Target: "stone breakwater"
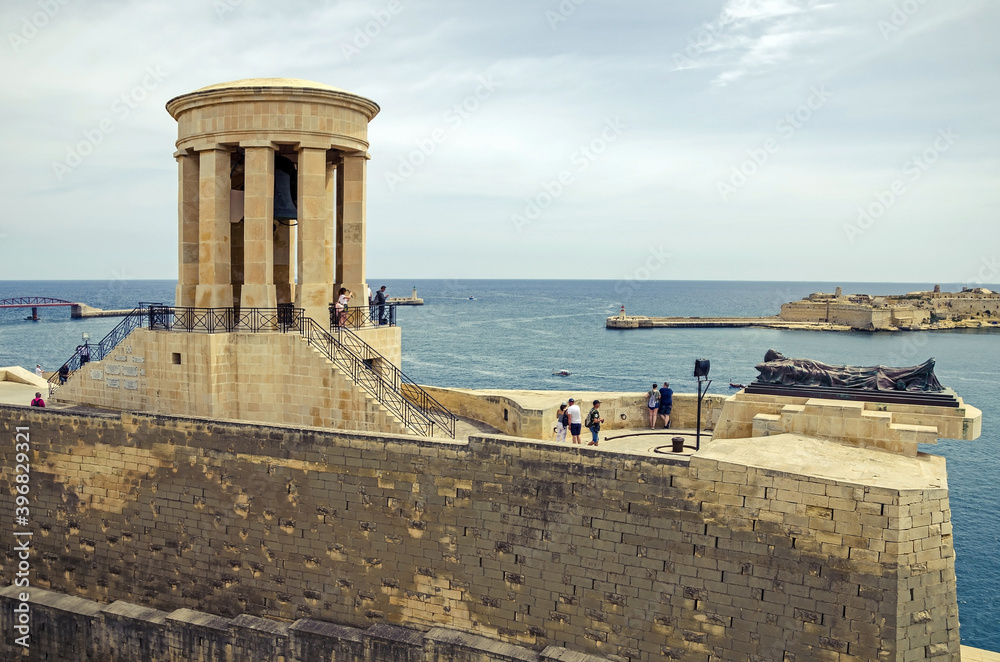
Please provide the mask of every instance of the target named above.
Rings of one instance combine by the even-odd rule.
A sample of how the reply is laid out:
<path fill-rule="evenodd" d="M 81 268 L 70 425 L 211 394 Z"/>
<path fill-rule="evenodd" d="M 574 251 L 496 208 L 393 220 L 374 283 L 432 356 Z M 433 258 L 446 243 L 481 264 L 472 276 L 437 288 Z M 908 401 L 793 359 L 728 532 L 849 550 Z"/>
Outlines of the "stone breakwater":
<path fill-rule="evenodd" d="M 661 317 L 627 316 L 623 307 L 619 315 L 607 318 L 606 327 L 620 329 L 659 328 L 759 327 L 781 329 L 837 331 L 876 331 L 972 329 L 987 328 L 1000 329 L 1000 295 L 984 288 L 963 289 L 960 293 L 943 292 L 936 285 L 933 291 L 911 292 L 904 295 L 873 296 L 866 294 L 844 295 L 840 287 L 833 293 L 814 293 L 801 300 L 782 304 L 779 315 L 770 317 Z"/>
<path fill-rule="evenodd" d="M 606 318 L 606 328 L 613 329 L 668 328 L 733 328 L 754 327 L 793 330 L 837 331 L 850 331 L 853 327 L 839 324 L 785 321 L 777 317 L 656 317 L 620 315 Z"/>

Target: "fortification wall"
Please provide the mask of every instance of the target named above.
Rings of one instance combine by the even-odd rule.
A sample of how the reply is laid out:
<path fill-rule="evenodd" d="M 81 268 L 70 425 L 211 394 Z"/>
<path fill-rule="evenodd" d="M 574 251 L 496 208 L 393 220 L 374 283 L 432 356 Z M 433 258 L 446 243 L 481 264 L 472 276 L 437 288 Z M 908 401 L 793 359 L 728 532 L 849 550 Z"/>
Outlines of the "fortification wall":
<path fill-rule="evenodd" d="M 910 457 L 788 435 L 713 442 L 688 460 L 501 437 L 472 438 L 467 444 L 402 436 L 285 428 L 130 413 L 113 416 L 79 415 L 5 405 L 0 411 L 7 443 L 1 445 L 0 508 L 14 513 L 15 427 L 26 427 L 30 442 L 31 585 L 101 602 L 124 600 L 160 610 L 189 608 L 231 619 L 241 614 L 291 620 L 305 618 L 359 628 L 386 623 L 424 630 L 443 626 L 538 651 L 557 645 L 581 653 L 637 660 L 792 660 L 959 659 L 957 608 L 944 460 L 933 456 Z M 0 580 L 11 584 L 17 567 L 12 537 L 6 536 Z M 186 635 L 204 637 L 205 626 L 192 623 Z M 9 652 L 14 634 L 3 631 Z"/>
<path fill-rule="evenodd" d="M 601 399 L 601 412 L 606 421 L 602 426 L 602 436 L 613 436 L 617 431 L 649 428 L 646 394 L 611 392 L 483 390 L 469 390 L 424 386 L 425 390 L 444 406 L 458 415 L 487 423 L 507 435 L 543 440 L 555 440 L 554 426 L 559 404 L 575 396 L 585 417 L 595 399 Z M 697 395 L 674 393 L 670 425 L 674 428 L 695 429 L 697 421 Z M 718 420 L 727 396 L 707 395 L 703 397 L 701 417 L 703 430 L 712 430 Z"/>
<path fill-rule="evenodd" d="M 782 305 L 779 317 L 784 321 L 797 322 L 827 322 L 834 324 L 849 326 L 855 329 L 866 330 L 888 328 L 892 322 L 892 314 L 890 309 L 874 309 L 869 306 L 843 302 L 829 301 L 799 301 L 787 303 Z"/>
<path fill-rule="evenodd" d="M 309 662 L 341 660 L 352 662 L 473 662 L 603 662 L 606 658 L 576 654 L 562 647 L 550 646 L 540 652 L 445 628 L 434 628 L 426 632 L 384 624 L 374 624 L 365 630 L 304 618 L 291 623 L 243 614 L 231 619 L 187 609 L 165 612 L 120 600 L 108 605 L 35 588 L 28 603 L 34 632 L 28 648 L 0 643 L 5 660 L 24 659 L 75 662 L 187 662 L 198 660 L 217 662 Z M 21 604 L 17 586 L 0 591 L 0 627 L 5 632 L 13 631 L 18 622 L 15 611 Z"/>
<path fill-rule="evenodd" d="M 199 416 L 297 426 L 332 427 L 344 429 L 403 431 L 401 423 L 354 383 L 347 375 L 312 348 L 296 333 L 253 334 L 247 333 L 203 334 L 136 329 L 104 359 L 84 365 L 55 395 L 56 401 L 180 416 Z M 390 345 L 392 331 L 384 335 Z"/>
<path fill-rule="evenodd" d="M 1000 317 L 1000 296 L 967 296 L 935 297 L 933 301 L 934 312 L 943 317 L 950 317 L 954 315 L 965 316 L 973 316 L 984 315 L 995 317 Z"/>

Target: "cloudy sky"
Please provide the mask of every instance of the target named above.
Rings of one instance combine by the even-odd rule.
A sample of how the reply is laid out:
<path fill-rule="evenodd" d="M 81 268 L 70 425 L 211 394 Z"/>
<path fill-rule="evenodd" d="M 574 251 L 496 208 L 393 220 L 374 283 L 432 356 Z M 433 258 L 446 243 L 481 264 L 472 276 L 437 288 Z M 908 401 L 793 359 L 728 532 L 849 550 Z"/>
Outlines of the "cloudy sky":
<path fill-rule="evenodd" d="M 168 99 L 209 84 L 251 77 L 291 77 L 318 81 L 370 97 L 382 107 L 371 125 L 368 197 L 368 273 L 370 278 L 618 278 L 796 280 L 952 282 L 1000 282 L 1000 141 L 998 137 L 1000 82 L 1000 2 L 985 0 L 416 0 L 5 0 L 0 8 L 3 140 L 7 148 L 0 185 L 0 279 L 176 278 L 176 124 L 163 108 Z"/>

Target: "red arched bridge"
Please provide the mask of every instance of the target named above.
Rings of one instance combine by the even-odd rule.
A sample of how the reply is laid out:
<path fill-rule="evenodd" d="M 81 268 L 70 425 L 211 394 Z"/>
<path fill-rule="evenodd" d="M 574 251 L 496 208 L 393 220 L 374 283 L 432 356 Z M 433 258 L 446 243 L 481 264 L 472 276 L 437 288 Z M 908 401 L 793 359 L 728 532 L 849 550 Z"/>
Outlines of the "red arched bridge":
<path fill-rule="evenodd" d="M 0 308 L 31 307 L 78 305 L 78 303 L 47 297 L 12 297 L 14 298 L 0 299 Z"/>
<path fill-rule="evenodd" d="M 0 299 L 0 309 L 7 308 L 31 308 L 31 314 L 25 319 L 32 320 L 38 320 L 37 308 L 44 307 L 67 306 L 71 307 L 71 318 L 121 316 L 129 314 L 131 310 L 101 310 L 82 303 L 63 300 L 49 297 L 33 296 Z"/>

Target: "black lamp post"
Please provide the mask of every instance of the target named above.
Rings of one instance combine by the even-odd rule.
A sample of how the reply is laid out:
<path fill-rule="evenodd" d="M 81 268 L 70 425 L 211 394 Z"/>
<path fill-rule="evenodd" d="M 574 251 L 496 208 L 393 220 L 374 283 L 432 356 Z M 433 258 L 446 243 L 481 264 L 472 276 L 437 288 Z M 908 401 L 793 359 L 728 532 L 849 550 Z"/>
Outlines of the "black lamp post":
<path fill-rule="evenodd" d="M 695 359 L 694 374 L 698 381 L 697 419 L 696 430 L 696 453 L 700 448 L 701 417 L 702 401 L 712 381 L 707 379 L 710 371 L 710 361 L 707 359 Z M 704 391 L 701 389 L 704 383 Z"/>

